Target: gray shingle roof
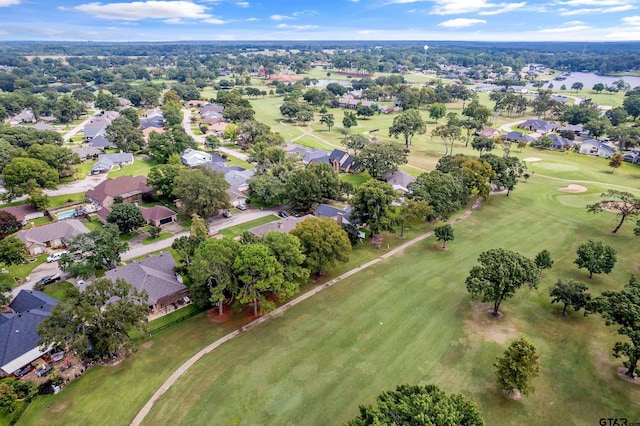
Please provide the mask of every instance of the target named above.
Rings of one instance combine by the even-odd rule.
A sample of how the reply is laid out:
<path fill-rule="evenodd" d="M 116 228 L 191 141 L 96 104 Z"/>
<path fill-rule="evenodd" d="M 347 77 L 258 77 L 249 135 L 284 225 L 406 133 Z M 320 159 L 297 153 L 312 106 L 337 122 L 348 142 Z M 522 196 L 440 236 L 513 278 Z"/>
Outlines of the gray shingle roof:
<path fill-rule="evenodd" d="M 186 291 L 187 287 L 178 281 L 174 272 L 175 262 L 173 258 L 169 252 L 165 252 L 155 256 L 150 256 L 140 261 L 136 261 L 106 272 L 104 277 L 114 281 L 119 278 L 130 284 L 138 290 L 147 292 L 149 304 L 156 304 L 162 298 L 178 293 L 182 293 Z"/>
<path fill-rule="evenodd" d="M 28 290 L 21 290 L 13 300 L 9 306 L 15 313 L 20 313 L 32 310 L 39 310 L 48 312 L 52 312 L 53 307 L 58 304 L 58 300 L 40 291 Z"/>
<path fill-rule="evenodd" d="M 78 219 L 68 219 L 37 227 L 19 231 L 16 235 L 19 239 L 26 243 L 35 243 L 43 245 L 50 241 L 59 240 L 66 242 L 73 237 L 77 235 L 90 232 L 88 228 Z"/>

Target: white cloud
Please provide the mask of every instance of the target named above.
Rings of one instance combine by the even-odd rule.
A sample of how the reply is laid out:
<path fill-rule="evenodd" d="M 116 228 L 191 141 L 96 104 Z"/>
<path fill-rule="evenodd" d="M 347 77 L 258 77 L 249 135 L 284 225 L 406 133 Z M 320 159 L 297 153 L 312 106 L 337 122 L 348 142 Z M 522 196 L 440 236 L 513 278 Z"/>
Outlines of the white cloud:
<path fill-rule="evenodd" d="M 635 26 L 640 26 L 640 16 L 630 16 L 622 18 L 622 20 L 625 24 Z"/>
<path fill-rule="evenodd" d="M 251 18 L 247 18 L 246 21 L 253 22 L 253 21 L 257 21 L 260 19 L 253 17 L 249 17 Z"/>
<path fill-rule="evenodd" d="M 457 18 L 441 22 L 438 26 L 449 28 L 461 28 L 468 27 L 480 24 L 486 24 L 486 21 L 481 19 Z"/>
<path fill-rule="evenodd" d="M 278 28 L 283 29 L 304 30 L 314 29 L 319 27 L 316 25 L 291 25 L 283 23 L 277 26 Z"/>
<path fill-rule="evenodd" d="M 479 12 L 484 15 L 492 15 L 504 13 L 520 9 L 526 6 L 526 2 L 512 3 L 508 2 L 496 3 L 492 3 L 485 0 L 432 0 L 435 4 L 430 13 L 438 15 L 444 15 L 470 13 Z"/>
<path fill-rule="evenodd" d="M 571 9 L 560 9 L 560 15 L 565 16 L 579 15 L 586 14 L 591 14 L 612 13 L 625 11 L 637 8 L 631 4 L 626 5 L 615 6 L 609 7 L 589 8 Z"/>
<path fill-rule="evenodd" d="M 1 29 L 0 30 L 0 36 L 6 35 L 10 33 L 9 32 L 5 30 Z"/>
<path fill-rule="evenodd" d="M 18 4 L 22 1 L 20 0 L 0 0 L 0 7 L 5 7 Z"/>
<path fill-rule="evenodd" d="M 633 4 L 633 0 L 568 0 L 556 2 L 558 5 L 569 6 L 574 6 L 572 7 L 581 6 L 596 6 L 600 7 Z"/>
<path fill-rule="evenodd" d="M 202 22 L 216 25 L 220 25 L 228 23 L 230 21 L 226 21 L 216 18 L 212 18 L 214 17 L 210 18 L 209 18 L 202 20 Z"/>
<path fill-rule="evenodd" d="M 552 28 L 542 29 L 538 32 L 545 33 L 573 33 L 588 30 L 592 28 L 587 25 L 583 25 L 578 21 L 574 21 L 580 24 L 568 25 L 570 22 L 565 23 L 563 26 Z"/>
<path fill-rule="evenodd" d="M 159 1 L 152 0 L 148 1 L 136 1 L 129 3 L 109 3 L 105 4 L 97 2 L 83 4 L 70 8 L 99 18 L 106 19 L 128 20 L 132 21 L 146 19 L 178 19 L 182 18 L 195 19 L 204 19 L 211 18 L 205 6 L 193 3 L 189 1 Z M 61 7 L 62 10 L 69 10 L 69 8 Z"/>
<path fill-rule="evenodd" d="M 293 17 L 284 15 L 275 14 L 270 16 L 270 19 L 275 21 L 290 20 L 294 19 Z"/>
<path fill-rule="evenodd" d="M 236 3 L 236 6 L 243 8 L 248 8 L 250 5 L 250 3 L 245 1 L 241 1 Z"/>
<path fill-rule="evenodd" d="M 494 15 L 511 12 L 525 7 L 526 6 L 526 2 L 523 2 L 519 3 L 512 3 L 502 4 L 500 5 L 505 5 L 500 8 L 494 10 L 488 11 L 483 11 L 479 12 L 479 15 Z"/>

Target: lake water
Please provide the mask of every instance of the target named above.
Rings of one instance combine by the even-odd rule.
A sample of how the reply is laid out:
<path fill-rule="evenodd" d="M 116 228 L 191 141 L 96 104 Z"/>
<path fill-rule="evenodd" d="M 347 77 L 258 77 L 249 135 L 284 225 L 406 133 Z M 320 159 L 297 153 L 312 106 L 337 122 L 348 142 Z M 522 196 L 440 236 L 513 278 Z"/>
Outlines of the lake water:
<path fill-rule="evenodd" d="M 554 80 L 549 76 L 544 78 L 549 80 L 549 82 L 553 84 L 554 89 L 557 90 L 564 84 L 569 90 L 573 84 L 580 81 L 584 86 L 583 90 L 591 90 L 594 85 L 600 83 L 604 84 L 606 86 L 612 85 L 614 81 L 624 80 L 632 88 L 640 86 L 640 77 L 634 76 L 603 76 L 592 73 L 573 72 L 571 75 L 567 76 L 565 80 Z M 531 85 L 527 85 L 527 87 L 534 87 Z M 546 83 L 543 87 L 548 87 Z"/>

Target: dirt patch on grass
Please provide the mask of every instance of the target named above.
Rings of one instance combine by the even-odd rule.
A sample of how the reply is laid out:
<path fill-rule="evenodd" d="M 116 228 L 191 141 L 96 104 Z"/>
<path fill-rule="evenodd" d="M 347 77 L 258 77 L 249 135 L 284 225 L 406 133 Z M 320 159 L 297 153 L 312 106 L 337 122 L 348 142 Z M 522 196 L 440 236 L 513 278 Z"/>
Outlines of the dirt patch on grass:
<path fill-rule="evenodd" d="M 141 343 L 141 348 L 144 349 L 148 349 L 152 347 L 153 346 L 153 342 L 152 341 L 148 341 L 142 344 Z"/>
<path fill-rule="evenodd" d="M 558 188 L 559 191 L 571 193 L 579 193 L 586 192 L 588 188 L 584 186 L 575 184 L 569 184 L 568 186 L 564 187 Z"/>
<path fill-rule="evenodd" d="M 227 321 L 231 316 L 231 309 L 228 305 L 223 305 L 223 311 L 222 316 L 219 312 L 219 310 L 217 307 L 209 310 L 207 313 L 207 317 L 210 322 L 217 323 L 222 323 Z"/>
<path fill-rule="evenodd" d="M 470 335 L 480 335 L 484 340 L 491 341 L 501 344 L 504 344 L 518 337 L 519 333 L 515 326 L 511 323 L 507 323 L 500 321 L 504 316 L 500 311 L 498 316 L 494 316 L 491 309 L 488 309 L 486 304 L 478 303 L 474 303 L 469 318 L 464 321 L 466 329 Z"/>
<path fill-rule="evenodd" d="M 519 390 L 518 391 L 517 389 L 512 392 L 508 392 L 505 390 L 503 390 L 503 393 L 508 399 L 517 401 L 521 399 L 523 397 L 522 396 Z"/>
<path fill-rule="evenodd" d="M 625 374 L 627 370 L 627 368 L 622 366 L 617 368 L 617 373 L 620 378 L 629 383 L 635 384 L 636 385 L 640 385 L 640 378 L 639 378 L 637 373 L 634 373 L 634 378 L 631 378 Z"/>
<path fill-rule="evenodd" d="M 522 160 L 525 162 L 534 162 L 543 161 L 540 158 L 534 157 L 529 157 Z"/>

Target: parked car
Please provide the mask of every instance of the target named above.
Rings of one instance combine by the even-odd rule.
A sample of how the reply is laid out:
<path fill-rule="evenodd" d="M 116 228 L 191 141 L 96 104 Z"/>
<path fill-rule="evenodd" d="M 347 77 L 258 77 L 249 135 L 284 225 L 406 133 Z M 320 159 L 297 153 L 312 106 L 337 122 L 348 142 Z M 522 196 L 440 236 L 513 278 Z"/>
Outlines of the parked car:
<path fill-rule="evenodd" d="M 288 216 L 288 214 L 284 211 L 279 211 L 278 214 L 279 217 L 283 218 L 287 218 Z"/>
<path fill-rule="evenodd" d="M 48 275 L 43 277 L 36 282 L 37 285 L 47 285 L 55 282 L 59 280 L 60 280 L 60 274 L 55 274 L 51 275 Z"/>
<path fill-rule="evenodd" d="M 47 257 L 47 263 L 50 263 L 58 261 L 64 254 L 69 253 L 66 251 L 62 251 L 54 253 Z"/>
<path fill-rule="evenodd" d="M 21 369 L 15 371 L 13 374 L 16 377 L 21 377 L 27 374 L 31 371 L 31 367 L 32 366 L 28 365 L 27 366 Z"/>
<path fill-rule="evenodd" d="M 36 375 L 39 377 L 43 377 L 47 375 L 53 368 L 53 366 L 49 364 L 47 364 L 43 367 L 45 368 L 37 368 L 36 371 Z"/>
<path fill-rule="evenodd" d="M 243 211 L 247 210 L 247 209 L 246 205 L 242 204 L 238 204 L 236 207 L 238 210 Z"/>
<path fill-rule="evenodd" d="M 222 212 L 224 213 L 222 214 L 224 218 L 228 218 L 232 217 L 232 214 L 228 211 L 224 211 L 226 212 Z"/>

